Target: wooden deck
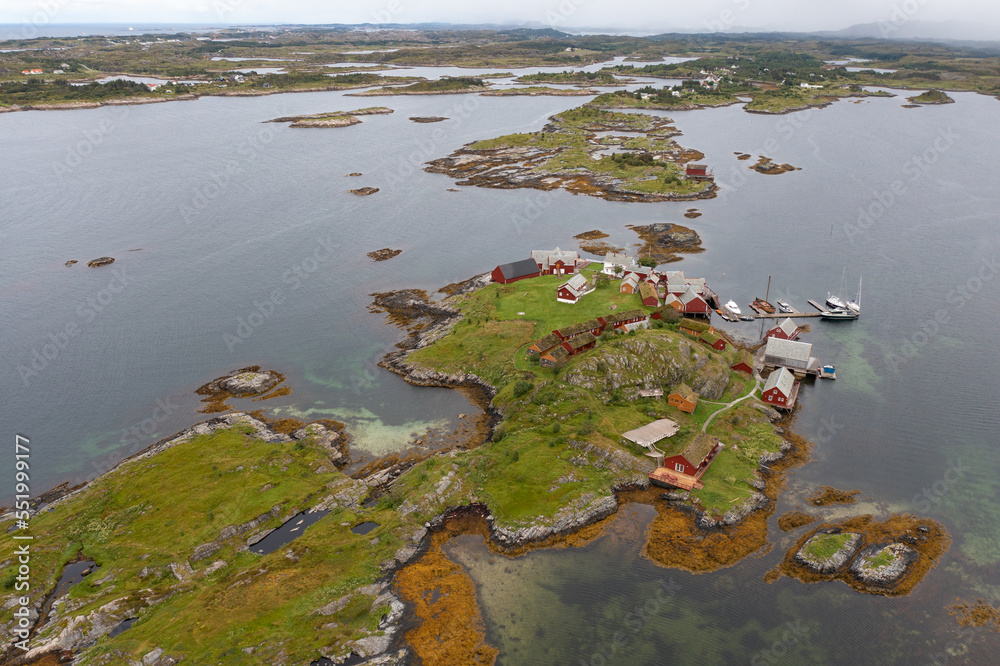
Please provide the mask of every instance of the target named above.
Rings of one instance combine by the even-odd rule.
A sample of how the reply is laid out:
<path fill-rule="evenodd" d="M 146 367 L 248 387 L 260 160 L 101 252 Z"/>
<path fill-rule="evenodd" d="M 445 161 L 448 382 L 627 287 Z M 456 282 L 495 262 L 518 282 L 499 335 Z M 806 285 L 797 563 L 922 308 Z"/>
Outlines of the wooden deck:
<path fill-rule="evenodd" d="M 648 473 L 651 482 L 657 485 L 675 487 L 690 491 L 690 490 L 703 488 L 704 484 L 700 482 L 699 478 L 682 473 L 677 472 L 664 467 L 660 467 Z"/>

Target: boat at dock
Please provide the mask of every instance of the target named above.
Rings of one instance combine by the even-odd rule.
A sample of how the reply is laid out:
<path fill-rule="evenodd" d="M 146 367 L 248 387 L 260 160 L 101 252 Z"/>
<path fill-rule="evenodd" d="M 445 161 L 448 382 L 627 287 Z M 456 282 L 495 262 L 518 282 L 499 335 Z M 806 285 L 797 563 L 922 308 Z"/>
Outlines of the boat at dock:
<path fill-rule="evenodd" d="M 786 302 L 779 300 L 777 302 L 777 308 L 783 313 L 793 313 L 795 309 Z"/>
<path fill-rule="evenodd" d="M 732 313 L 738 316 L 742 314 L 740 309 L 736 303 L 732 299 L 726 303 L 724 307 Z"/>
<path fill-rule="evenodd" d="M 825 365 L 820 367 L 819 378 L 836 379 L 836 371 L 834 365 Z"/>
<path fill-rule="evenodd" d="M 839 308 L 823 312 L 819 316 L 824 320 L 838 321 L 845 320 L 856 320 L 860 317 L 859 313 L 844 307 L 846 308 Z"/>
<path fill-rule="evenodd" d="M 763 310 L 766 313 L 770 314 L 774 314 L 776 310 L 774 306 L 764 299 L 757 297 L 751 305 L 752 308 L 759 311 Z"/>

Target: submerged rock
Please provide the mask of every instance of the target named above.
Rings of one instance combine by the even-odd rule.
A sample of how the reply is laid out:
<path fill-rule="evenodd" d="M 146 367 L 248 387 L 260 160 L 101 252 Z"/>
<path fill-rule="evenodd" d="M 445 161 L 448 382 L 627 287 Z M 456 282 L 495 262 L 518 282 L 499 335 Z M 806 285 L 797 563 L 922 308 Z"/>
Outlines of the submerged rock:
<path fill-rule="evenodd" d="M 115 262 L 115 257 L 104 256 L 87 262 L 87 267 L 98 267 L 102 266 L 109 265 Z"/>

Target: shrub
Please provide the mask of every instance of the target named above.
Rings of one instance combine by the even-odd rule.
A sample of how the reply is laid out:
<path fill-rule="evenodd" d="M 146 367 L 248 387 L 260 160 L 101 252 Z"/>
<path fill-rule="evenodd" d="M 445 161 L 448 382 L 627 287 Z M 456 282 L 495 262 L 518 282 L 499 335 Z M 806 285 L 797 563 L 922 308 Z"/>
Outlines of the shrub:
<path fill-rule="evenodd" d="M 647 256 L 639 259 L 638 262 L 640 266 L 654 268 L 659 264 L 653 257 Z"/>
<path fill-rule="evenodd" d="M 578 434 L 582 436 L 590 435 L 594 432 L 595 428 L 593 421 L 587 419 L 577 430 Z"/>
<path fill-rule="evenodd" d="M 552 433 L 555 434 L 559 433 L 561 429 L 561 424 L 557 422 L 552 425 Z"/>
<path fill-rule="evenodd" d="M 520 398 L 534 389 L 534 385 L 531 381 L 525 380 L 518 380 L 514 386 L 513 393 L 515 398 Z"/>

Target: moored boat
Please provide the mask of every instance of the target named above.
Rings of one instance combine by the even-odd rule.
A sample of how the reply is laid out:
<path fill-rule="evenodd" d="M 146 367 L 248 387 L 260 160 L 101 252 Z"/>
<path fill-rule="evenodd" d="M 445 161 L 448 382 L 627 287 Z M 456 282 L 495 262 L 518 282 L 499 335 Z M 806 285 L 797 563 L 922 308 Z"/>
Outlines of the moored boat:
<path fill-rule="evenodd" d="M 738 316 L 742 314 L 740 309 L 736 303 L 732 299 L 725 304 L 725 308 L 729 310 L 732 313 Z"/>
<path fill-rule="evenodd" d="M 795 310 L 786 302 L 779 300 L 778 299 L 777 304 L 778 309 L 783 313 L 791 313 Z"/>
<path fill-rule="evenodd" d="M 752 306 L 769 314 L 774 314 L 776 310 L 775 311 L 775 307 L 764 299 L 757 297 L 753 302 Z"/>

